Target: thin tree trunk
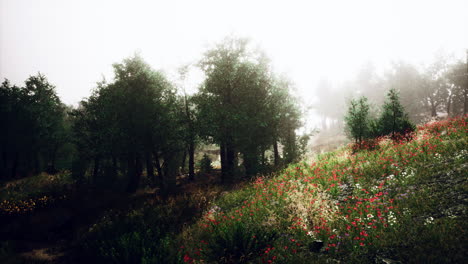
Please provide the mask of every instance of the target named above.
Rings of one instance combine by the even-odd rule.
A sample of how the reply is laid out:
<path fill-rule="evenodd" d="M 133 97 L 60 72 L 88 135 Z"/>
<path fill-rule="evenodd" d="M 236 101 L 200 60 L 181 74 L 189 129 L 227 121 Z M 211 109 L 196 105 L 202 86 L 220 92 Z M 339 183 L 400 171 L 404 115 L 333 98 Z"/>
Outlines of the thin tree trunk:
<path fill-rule="evenodd" d="M 94 161 L 94 165 L 92 181 L 95 183 L 96 183 L 96 179 L 98 178 L 98 174 L 100 166 L 100 158 L 99 156 L 95 156 Z"/>
<path fill-rule="evenodd" d="M 234 180 L 235 157 L 236 158 L 234 147 L 232 141 L 233 140 L 228 140 L 228 141 L 226 144 L 226 161 L 225 159 L 226 167 L 226 180 L 230 183 L 232 183 Z"/>
<path fill-rule="evenodd" d="M 468 87 L 466 87 L 464 93 L 464 108 L 463 113 L 464 115 L 468 114 Z M 466 82 L 467 84 L 465 85 L 468 85 L 468 80 Z M 467 74 L 467 80 L 468 78 L 468 72 Z"/>
<path fill-rule="evenodd" d="M 226 151 L 225 144 L 226 143 L 222 142 L 220 144 L 220 151 L 221 169 L 221 179 L 223 183 L 226 181 L 227 173 L 226 156 Z"/>
<path fill-rule="evenodd" d="M 468 48 L 466 51 L 466 80 L 464 90 L 464 112 L 463 110 L 464 115 L 468 114 Z"/>
<path fill-rule="evenodd" d="M 433 103 L 431 103 L 431 117 L 436 117 L 437 115 L 437 108 L 435 104 Z"/>
<path fill-rule="evenodd" d="M 40 168 L 39 153 L 35 152 L 34 152 L 33 156 L 34 168 L 34 173 L 32 174 L 36 174 L 40 173 Z"/>
<path fill-rule="evenodd" d="M 188 127 L 189 137 L 188 147 L 189 163 L 189 181 L 193 181 L 195 176 L 194 169 L 194 160 L 195 144 L 194 140 L 195 140 L 193 123 L 189 107 L 186 93 L 185 96 L 185 108 Z M 184 151 L 184 155 L 183 160 L 185 166 L 185 155 L 186 153 Z M 185 94 L 185 89 L 184 92 Z"/>
<path fill-rule="evenodd" d="M 155 184 L 155 180 L 154 169 L 152 159 L 152 154 L 149 152 L 147 152 L 146 155 L 146 162 L 147 176 L 153 184 Z"/>
<path fill-rule="evenodd" d="M 129 179 L 129 183 L 127 188 L 127 192 L 131 193 L 135 193 L 137 191 L 143 169 L 140 154 L 136 153 L 136 154 L 130 156 L 129 161 L 129 171 L 128 175 Z"/>
<path fill-rule="evenodd" d="M 265 150 L 261 150 L 261 155 L 262 161 L 261 162 L 262 166 L 265 166 L 266 162 Z"/>
<path fill-rule="evenodd" d="M 167 198 L 167 197 L 175 192 L 176 185 L 176 181 L 178 164 L 177 153 L 165 153 L 164 156 L 164 162 L 163 169 L 165 178 L 164 179 L 163 197 Z"/>
<path fill-rule="evenodd" d="M 143 171 L 143 163 L 141 155 L 138 153 L 137 152 L 135 159 L 136 173 L 134 178 L 135 182 L 135 191 L 138 189 L 140 181 Z"/>
<path fill-rule="evenodd" d="M 56 161 L 56 155 L 58 147 L 54 147 L 50 156 L 50 163 L 48 163 L 47 173 L 48 172 L 50 174 L 56 174 L 57 172 L 55 165 Z"/>
<path fill-rule="evenodd" d="M 447 113 L 447 117 L 449 117 L 451 113 L 450 110 L 451 110 L 452 100 L 452 94 L 450 94 L 450 95 L 447 102 L 447 110 L 446 108 Z"/>
<path fill-rule="evenodd" d="M 159 158 L 158 152 L 156 151 L 154 151 L 153 154 L 157 171 L 158 173 L 158 180 L 161 188 L 163 188 L 163 179 L 164 177 L 162 169 Z"/>
<path fill-rule="evenodd" d="M 136 190 L 135 185 L 135 178 L 134 180 L 137 171 L 136 166 L 135 159 L 135 155 L 133 154 L 129 154 L 129 155 L 127 158 L 127 178 L 129 181 L 127 187 L 127 192 L 132 193 Z"/>
<path fill-rule="evenodd" d="M 184 175 L 185 171 L 185 166 L 187 154 L 187 149 L 184 149 L 182 158 L 181 169 L 181 173 L 183 173 Z"/>
<path fill-rule="evenodd" d="M 278 148 L 278 144 L 277 140 L 275 140 L 273 145 L 274 155 L 274 163 L 275 167 L 278 167 L 280 162 L 279 152 Z"/>
<path fill-rule="evenodd" d="M 192 136 L 189 145 L 188 151 L 189 157 L 189 165 L 188 163 L 189 169 L 189 180 L 193 181 L 195 179 L 194 164 L 195 145 L 193 138 Z"/>

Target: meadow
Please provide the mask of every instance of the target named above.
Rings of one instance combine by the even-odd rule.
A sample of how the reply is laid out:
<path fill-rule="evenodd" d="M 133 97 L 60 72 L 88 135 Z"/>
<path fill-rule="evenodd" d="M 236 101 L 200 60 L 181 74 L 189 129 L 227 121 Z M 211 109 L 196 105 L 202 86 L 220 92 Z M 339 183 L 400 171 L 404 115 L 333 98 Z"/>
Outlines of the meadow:
<path fill-rule="evenodd" d="M 466 252 L 468 144 L 468 117 L 461 117 L 429 123 L 421 126 L 409 137 L 394 140 L 384 137 L 365 143 L 359 151 L 351 145 L 317 156 L 313 162 L 304 162 L 291 165 L 279 173 L 257 177 L 251 181 L 228 187 L 206 183 L 187 183 L 184 193 L 164 199 L 154 195 L 136 195 L 120 200 L 119 206 L 108 206 L 88 225 L 80 225 L 62 246 L 63 256 L 38 263 L 313 263 L 464 263 L 468 257 Z M 3 220 L 14 219 L 55 205 L 67 200 L 66 191 L 70 182 L 66 172 L 56 177 L 61 184 L 54 185 L 59 192 L 51 193 L 50 187 L 34 188 L 27 186 L 39 186 L 44 175 L 2 189 L 1 215 Z M 12 254 L 12 242 L 3 241 L 0 254 L 7 263 L 31 263 Z"/>

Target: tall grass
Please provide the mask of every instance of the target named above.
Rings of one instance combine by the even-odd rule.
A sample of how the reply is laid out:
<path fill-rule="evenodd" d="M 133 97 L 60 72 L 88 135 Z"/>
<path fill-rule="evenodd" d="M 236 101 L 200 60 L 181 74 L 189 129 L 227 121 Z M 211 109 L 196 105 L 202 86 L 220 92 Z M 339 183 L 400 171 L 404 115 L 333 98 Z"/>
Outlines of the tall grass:
<path fill-rule="evenodd" d="M 409 140 L 392 141 L 383 137 L 373 144 L 373 148 L 352 154 L 351 146 L 334 152 L 319 156 L 313 164 L 302 163 L 290 166 L 277 176 L 272 178 L 258 177 L 250 186 L 226 195 L 218 200 L 216 210 L 208 211 L 200 221 L 186 230 L 178 238 L 183 245 L 184 262 L 193 263 L 207 262 L 211 263 L 300 263 L 323 262 L 325 258 L 344 260 L 348 263 L 368 263 L 380 258 L 389 258 L 411 263 L 457 263 L 467 259 L 462 246 L 468 241 L 464 238 L 466 227 L 466 207 L 457 211 L 463 201 L 457 199 L 467 191 L 466 174 L 466 165 L 468 161 L 467 117 L 426 124 L 418 128 Z"/>

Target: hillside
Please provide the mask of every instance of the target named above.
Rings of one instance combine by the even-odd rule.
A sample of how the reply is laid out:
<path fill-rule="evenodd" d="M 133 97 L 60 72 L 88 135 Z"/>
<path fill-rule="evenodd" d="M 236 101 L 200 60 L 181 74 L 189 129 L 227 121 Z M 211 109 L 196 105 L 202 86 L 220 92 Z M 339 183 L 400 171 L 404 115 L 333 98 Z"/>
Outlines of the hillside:
<path fill-rule="evenodd" d="M 468 258 L 465 248 L 466 243 L 468 188 L 468 119 L 465 117 L 434 122 L 418 127 L 411 139 L 394 142 L 384 137 L 366 144 L 367 149 L 353 153 L 351 145 L 318 156 L 313 163 L 294 164 L 278 173 L 230 186 L 219 184 L 217 172 L 200 178 L 194 182 L 179 182 L 179 194 L 163 200 L 154 189 L 140 190 L 137 194 L 125 196 L 119 193 L 92 192 L 88 193 L 76 192 L 67 172 L 52 177 L 46 174 L 10 183 L 1 189 L 0 219 L 3 223 L 0 232 L 5 241 L 0 243 L 0 259 L 5 263 L 464 263 Z"/>
<path fill-rule="evenodd" d="M 247 187 L 225 195 L 214 202 L 200 221 L 185 230 L 179 237 L 182 244 L 180 251 L 184 262 L 189 263 L 417 263 L 464 263 L 468 258 L 464 248 L 466 243 L 468 188 L 468 130 L 466 117 L 429 123 L 418 128 L 410 141 L 393 142 L 383 138 L 369 145 L 369 149 L 352 155 L 348 147 L 319 156 L 313 164 L 302 163 L 290 166 L 275 177 L 260 177 Z"/>

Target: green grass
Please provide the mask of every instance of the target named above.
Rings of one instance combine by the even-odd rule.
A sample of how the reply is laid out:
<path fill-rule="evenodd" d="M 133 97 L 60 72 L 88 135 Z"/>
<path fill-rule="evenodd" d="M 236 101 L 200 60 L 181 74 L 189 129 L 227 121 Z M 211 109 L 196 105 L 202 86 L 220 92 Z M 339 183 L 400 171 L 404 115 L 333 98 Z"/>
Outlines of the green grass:
<path fill-rule="evenodd" d="M 410 141 L 393 142 L 384 138 L 377 139 L 378 146 L 352 154 L 351 145 L 319 156 L 311 163 L 304 162 L 292 165 L 276 175 L 258 177 L 234 190 L 223 194 L 213 201 L 212 197 L 221 190 L 207 190 L 171 198 L 165 201 L 151 199 L 129 210 L 109 211 L 76 241 L 76 260 L 104 263 L 328 263 L 338 261 L 345 263 L 372 263 L 391 260 L 403 263 L 465 263 L 468 257 L 464 250 L 466 246 L 468 177 L 468 131 L 467 118 L 458 118 L 420 126 Z M 43 184 L 43 175 L 27 181 L 0 194 L 20 201 L 65 184 L 69 176 L 62 175 L 56 187 Z M 9 254 L 10 247 L 6 244 L 0 247 L 0 256 Z"/>
<path fill-rule="evenodd" d="M 461 263 L 468 258 L 462 249 L 466 243 L 466 206 L 464 198 L 468 188 L 466 173 L 468 162 L 467 122 L 466 117 L 424 125 L 419 128 L 411 141 L 393 142 L 379 138 L 380 144 L 373 150 L 365 150 L 352 155 L 349 147 L 319 156 L 314 164 L 303 163 L 289 166 L 286 170 L 272 178 L 260 177 L 249 186 L 223 196 L 216 202 L 217 210 L 208 213 L 196 224 L 186 229 L 177 239 L 184 244 L 185 261 L 195 263 L 268 263 L 324 263 L 331 258 L 351 263 L 372 263 L 378 259 L 386 258 L 407 263 Z M 267 239 L 257 237 L 258 230 L 272 235 Z M 325 246 L 318 250 L 313 244 L 320 240 Z"/>

